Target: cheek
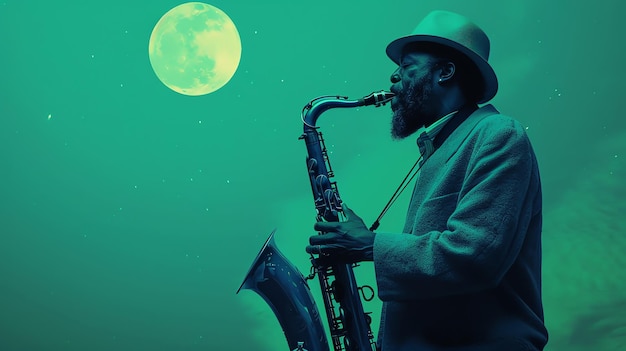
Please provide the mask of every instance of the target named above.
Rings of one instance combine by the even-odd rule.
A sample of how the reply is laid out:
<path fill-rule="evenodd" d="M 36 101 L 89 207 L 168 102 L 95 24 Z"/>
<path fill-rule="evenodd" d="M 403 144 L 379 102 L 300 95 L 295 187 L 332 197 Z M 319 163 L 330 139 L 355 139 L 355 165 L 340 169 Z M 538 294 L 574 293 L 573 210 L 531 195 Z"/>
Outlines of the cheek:
<path fill-rule="evenodd" d="M 416 85 L 418 85 L 421 79 L 418 77 L 417 72 L 413 70 L 410 70 L 406 72 L 402 75 L 401 85 L 402 83 L 403 90 L 414 89 Z"/>
<path fill-rule="evenodd" d="M 412 79 L 408 77 L 405 76 L 400 83 L 402 88 L 402 92 L 406 95 L 410 90 L 414 88 L 414 83 Z"/>
<path fill-rule="evenodd" d="M 402 83 L 402 87 L 403 91 L 406 91 L 411 88 L 411 84 L 409 80 L 407 79 L 403 79 L 401 83 Z"/>

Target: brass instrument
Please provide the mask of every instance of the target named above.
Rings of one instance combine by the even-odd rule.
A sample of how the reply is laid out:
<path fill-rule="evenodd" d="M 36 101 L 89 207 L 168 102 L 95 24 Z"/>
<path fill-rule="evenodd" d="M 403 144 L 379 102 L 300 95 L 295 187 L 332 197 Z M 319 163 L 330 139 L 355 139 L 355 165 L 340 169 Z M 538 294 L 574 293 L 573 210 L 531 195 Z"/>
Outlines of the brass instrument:
<path fill-rule="evenodd" d="M 250 289 L 258 293 L 270 306 L 278 319 L 286 337 L 290 351 L 329 351 L 329 346 L 320 315 L 306 280 L 317 274 L 320 283 L 332 344 L 334 351 L 370 351 L 375 349 L 374 337 L 370 327 L 371 318 L 363 310 L 359 288 L 354 277 L 353 264 L 335 264 L 328 266 L 320 266 L 312 255 L 313 274 L 306 279 L 297 269 L 276 247 L 272 232 L 256 258 L 238 291 L 242 289 Z M 323 137 L 316 124 L 318 117 L 324 112 L 333 108 L 346 108 L 373 105 L 377 107 L 384 105 L 392 99 L 395 94 L 381 90 L 357 100 L 350 100 L 346 97 L 336 96 L 325 96 L 314 99 L 303 108 L 302 117 L 304 132 L 300 138 L 305 141 L 307 150 L 306 163 L 311 185 L 318 221 L 339 221 L 342 211 L 341 202 L 336 183 L 330 180 L 333 175 Z"/>

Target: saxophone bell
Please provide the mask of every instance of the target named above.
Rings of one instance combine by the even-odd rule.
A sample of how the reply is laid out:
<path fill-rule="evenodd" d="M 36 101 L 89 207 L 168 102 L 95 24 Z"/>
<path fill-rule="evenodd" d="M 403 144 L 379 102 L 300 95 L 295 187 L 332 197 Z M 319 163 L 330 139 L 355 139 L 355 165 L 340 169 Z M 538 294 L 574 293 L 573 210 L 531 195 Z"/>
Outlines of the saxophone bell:
<path fill-rule="evenodd" d="M 300 272 L 283 254 L 278 248 L 274 239 L 275 229 L 269 236 L 259 253 L 253 262 L 243 282 L 237 291 L 238 294 L 242 289 L 252 290 L 261 296 L 270 307 L 278 319 L 288 343 L 289 350 L 298 351 L 329 351 L 329 346 L 320 314 L 305 278 Z"/>

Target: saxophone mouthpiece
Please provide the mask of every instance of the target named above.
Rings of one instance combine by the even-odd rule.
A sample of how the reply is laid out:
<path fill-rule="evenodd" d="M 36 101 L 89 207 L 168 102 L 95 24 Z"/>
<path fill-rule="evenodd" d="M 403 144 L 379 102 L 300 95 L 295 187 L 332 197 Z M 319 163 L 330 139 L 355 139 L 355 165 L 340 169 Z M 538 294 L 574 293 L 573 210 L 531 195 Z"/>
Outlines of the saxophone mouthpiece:
<path fill-rule="evenodd" d="M 384 105 L 392 99 L 395 95 L 394 93 L 387 91 L 382 90 L 378 92 L 374 92 L 367 96 L 361 99 L 364 106 L 371 105 L 375 105 L 375 107 L 379 107 Z"/>

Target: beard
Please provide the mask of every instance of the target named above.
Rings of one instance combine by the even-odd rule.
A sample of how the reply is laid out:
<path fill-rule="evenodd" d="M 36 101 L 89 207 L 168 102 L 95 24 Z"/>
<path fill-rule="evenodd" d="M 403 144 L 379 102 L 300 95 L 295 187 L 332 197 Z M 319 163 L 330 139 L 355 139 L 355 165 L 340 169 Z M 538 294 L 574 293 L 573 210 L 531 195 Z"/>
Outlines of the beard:
<path fill-rule="evenodd" d="M 433 79 L 432 75 L 425 75 L 420 80 L 413 82 L 406 88 L 396 94 L 397 106 L 393 106 L 393 114 L 391 124 L 391 135 L 393 139 L 398 140 L 406 138 L 415 132 L 431 119 L 429 102 L 431 102 L 432 92 L 431 84 Z"/>

